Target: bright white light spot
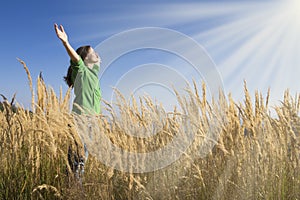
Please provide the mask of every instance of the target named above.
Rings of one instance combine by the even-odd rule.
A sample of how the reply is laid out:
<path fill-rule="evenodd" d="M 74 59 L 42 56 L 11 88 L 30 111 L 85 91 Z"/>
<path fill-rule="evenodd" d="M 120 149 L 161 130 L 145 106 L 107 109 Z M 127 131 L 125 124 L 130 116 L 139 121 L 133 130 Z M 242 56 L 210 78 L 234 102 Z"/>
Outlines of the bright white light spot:
<path fill-rule="evenodd" d="M 298 9 L 299 12 L 300 10 L 300 1 L 298 0 L 290 0 L 291 5 L 292 5 Z"/>
<path fill-rule="evenodd" d="M 289 12 L 292 16 L 296 18 L 295 20 L 298 21 L 300 21 L 300 0 L 291 0 L 287 1 L 288 6 L 287 8 L 287 12 Z"/>

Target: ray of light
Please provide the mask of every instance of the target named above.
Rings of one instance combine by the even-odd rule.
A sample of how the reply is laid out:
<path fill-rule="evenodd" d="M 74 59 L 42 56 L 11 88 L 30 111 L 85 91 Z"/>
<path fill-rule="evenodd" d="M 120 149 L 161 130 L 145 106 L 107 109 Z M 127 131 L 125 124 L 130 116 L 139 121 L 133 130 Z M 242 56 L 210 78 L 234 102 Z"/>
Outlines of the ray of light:
<path fill-rule="evenodd" d="M 122 29 L 145 26 L 159 26 L 175 28 L 183 31 L 187 30 L 190 35 L 206 47 L 214 60 L 223 78 L 226 90 L 230 92 L 235 92 L 237 97 L 242 94 L 242 89 L 243 80 L 247 81 L 250 88 L 261 90 L 265 90 L 269 87 L 273 90 L 275 94 L 282 95 L 282 91 L 287 88 L 291 88 L 296 91 L 300 81 L 297 77 L 299 73 L 300 56 L 297 54 L 300 50 L 300 43 L 298 38 L 300 34 L 300 4 L 298 0 L 281 1 L 243 2 L 219 3 L 178 3 L 168 4 L 148 5 L 142 9 L 139 4 L 131 8 L 137 12 L 130 12 L 126 11 L 127 15 L 111 16 L 108 13 L 106 18 L 90 20 L 90 24 L 105 23 L 111 23 L 106 34 Z M 127 22 L 122 27 L 112 26 L 118 22 Z M 188 69 L 184 68 L 182 74 L 188 74 Z M 96 38 L 98 33 L 90 34 L 91 37 Z M 173 60 L 170 65 L 173 66 L 177 64 Z M 185 47 L 187 52 L 189 51 L 188 47 Z M 180 66 L 175 68 L 180 70 Z M 148 38 L 142 38 L 144 41 Z"/>

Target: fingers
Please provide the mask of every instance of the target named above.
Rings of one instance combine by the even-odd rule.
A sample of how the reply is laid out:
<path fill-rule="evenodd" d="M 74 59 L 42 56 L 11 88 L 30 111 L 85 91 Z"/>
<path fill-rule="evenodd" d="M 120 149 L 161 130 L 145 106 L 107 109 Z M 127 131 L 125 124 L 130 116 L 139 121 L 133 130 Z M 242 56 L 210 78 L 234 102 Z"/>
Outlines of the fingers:
<path fill-rule="evenodd" d="M 57 34 L 58 34 L 60 30 L 59 29 L 57 24 L 55 22 L 54 27 Z"/>
<path fill-rule="evenodd" d="M 65 32 L 63 27 L 61 24 L 58 28 L 58 26 L 55 22 L 54 24 L 54 27 L 56 31 L 56 32 L 61 31 L 61 32 Z"/>
<path fill-rule="evenodd" d="M 60 25 L 60 28 L 62 32 L 65 32 L 63 27 L 64 26 Z"/>

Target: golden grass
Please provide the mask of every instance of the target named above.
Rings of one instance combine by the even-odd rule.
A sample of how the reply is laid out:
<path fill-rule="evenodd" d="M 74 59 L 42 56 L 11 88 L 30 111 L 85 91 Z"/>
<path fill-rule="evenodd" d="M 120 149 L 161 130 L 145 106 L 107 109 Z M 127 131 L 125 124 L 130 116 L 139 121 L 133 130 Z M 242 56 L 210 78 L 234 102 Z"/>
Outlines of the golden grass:
<path fill-rule="evenodd" d="M 276 116 L 271 116 L 268 105 L 270 91 L 265 98 L 257 91 L 252 99 L 245 82 L 244 90 L 245 94 L 244 102 L 235 102 L 229 93 L 227 99 L 221 92 L 218 99 L 206 100 L 206 85 L 202 85 L 201 94 L 195 83 L 193 88 L 187 88 L 187 96 L 177 95 L 180 106 L 171 113 L 167 113 L 162 106 L 155 105 L 149 97 L 141 97 L 138 101 L 132 97 L 131 102 L 126 101 L 120 93 L 115 106 L 105 102 L 105 108 L 110 114 L 98 116 L 93 122 L 93 129 L 99 131 L 118 147 L 133 153 L 147 153 L 158 150 L 171 143 L 174 138 L 181 137 L 182 142 L 187 142 L 191 132 L 194 138 L 190 145 L 176 161 L 160 169 L 143 173 L 136 173 L 125 168 L 128 161 L 106 152 L 111 160 L 111 166 L 104 165 L 96 153 L 103 144 L 97 137 L 97 132 L 92 132 L 95 144 L 89 150 L 91 154 L 86 164 L 83 186 L 65 172 L 71 173 L 67 158 L 67 152 L 70 145 L 77 154 L 82 154 L 83 147 L 74 118 L 69 109 L 70 90 L 64 95 L 60 92 L 58 97 L 52 88 L 47 88 L 40 75 L 37 81 L 37 89 L 35 97 L 29 71 L 24 62 L 21 61 L 29 78 L 32 95 L 32 112 L 17 106 L 16 112 L 12 108 L 13 102 L 3 101 L 3 110 L 0 114 L 0 149 L 2 157 L 0 177 L 0 199 L 156 199 L 300 199 L 300 143 L 299 139 L 300 123 L 298 114 L 300 106 L 300 96 L 292 97 L 287 90 L 281 104 L 275 107 Z M 143 158 L 136 163 L 141 166 L 148 164 Z M 150 134 L 143 138 L 134 136 L 141 133 Z M 119 166 L 122 170 L 116 170 L 112 166 Z"/>

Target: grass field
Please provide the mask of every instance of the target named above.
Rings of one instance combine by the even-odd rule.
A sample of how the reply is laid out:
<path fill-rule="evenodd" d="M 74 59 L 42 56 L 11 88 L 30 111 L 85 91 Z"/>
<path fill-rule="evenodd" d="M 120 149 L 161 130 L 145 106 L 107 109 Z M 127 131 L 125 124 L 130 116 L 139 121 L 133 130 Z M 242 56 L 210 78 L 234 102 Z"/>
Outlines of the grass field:
<path fill-rule="evenodd" d="M 37 80 L 37 91 L 33 91 L 31 76 L 24 62 L 32 94 L 32 108 L 30 112 L 20 107 L 13 107 L 13 100 L 4 100 L 0 113 L 0 147 L 2 159 L 0 163 L 0 199 L 138 199 L 300 199 L 300 121 L 298 116 L 300 105 L 300 96 L 292 97 L 287 90 L 280 104 L 274 108 L 268 108 L 269 94 L 264 98 L 259 92 L 250 95 L 245 84 L 244 88 L 245 96 L 243 102 L 236 102 L 228 95 L 220 94 L 216 100 L 206 100 L 205 84 L 200 90 L 195 86 L 187 89 L 186 96 L 178 96 L 179 107 L 171 113 L 166 112 L 146 97 L 128 102 L 120 96 L 115 106 L 105 102 L 105 108 L 109 114 L 98 116 L 94 126 L 114 144 L 121 148 L 134 153 L 140 152 L 147 153 L 161 148 L 168 144 L 175 138 L 180 136 L 185 140 L 185 133 L 193 131 L 193 141 L 177 160 L 157 170 L 137 173 L 129 169 L 122 170 L 121 166 L 126 166 L 126 160 L 117 157 L 109 158 L 118 163 L 118 167 L 104 165 L 97 153 L 97 146 L 93 146 L 85 167 L 85 174 L 81 185 L 72 175 L 67 159 L 68 147 L 72 146 L 73 150 L 80 153 L 83 148 L 74 120 L 74 116 L 70 114 L 70 90 L 65 94 L 56 94 L 53 89 L 46 87 L 41 78 Z M 160 127 L 156 135 L 145 138 L 128 135 L 131 131 L 141 130 L 154 132 L 153 125 Z M 276 115 L 270 115 L 270 109 L 274 109 Z M 148 164 L 142 160 L 138 163 L 142 166 Z M 97 145 L 101 145 L 101 141 L 97 141 Z"/>

